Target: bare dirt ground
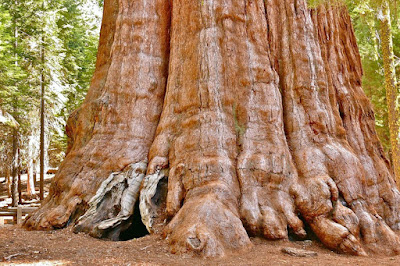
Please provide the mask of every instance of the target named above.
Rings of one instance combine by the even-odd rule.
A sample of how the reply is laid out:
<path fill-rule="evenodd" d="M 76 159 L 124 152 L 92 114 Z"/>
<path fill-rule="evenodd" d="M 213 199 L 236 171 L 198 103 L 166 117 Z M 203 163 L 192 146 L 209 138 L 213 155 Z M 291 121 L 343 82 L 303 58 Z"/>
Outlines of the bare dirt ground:
<path fill-rule="evenodd" d="M 42 232 L 25 230 L 16 226 L 9 225 L 0 228 L 0 264 L 5 265 L 30 264 L 45 265 L 364 265 L 400 265 L 400 256 L 392 257 L 355 257 L 337 254 L 328 250 L 316 241 L 310 242 L 269 241 L 256 238 L 252 239 L 254 246 L 249 252 L 238 254 L 233 254 L 224 258 L 216 259 L 203 259 L 199 257 L 186 254 L 182 255 L 171 254 L 165 241 L 158 236 L 146 236 L 142 238 L 121 242 L 102 241 L 83 234 L 74 234 L 70 228 L 54 231 Z M 307 258 L 292 257 L 281 252 L 282 247 L 293 247 L 317 252 L 319 256 Z"/>
<path fill-rule="evenodd" d="M 159 236 L 154 235 L 122 242 L 114 242 L 96 239 L 84 234 L 74 234 L 69 227 L 62 230 L 42 232 L 38 231 L 27 231 L 15 225 L 0 226 L 0 265 L 19 265 L 24 264 L 35 265 L 183 265 L 187 266 L 196 265 L 336 265 L 400 265 L 400 256 L 392 257 L 356 257 L 337 254 L 325 248 L 317 241 L 269 241 L 257 238 L 252 238 L 253 248 L 248 252 L 237 254 L 232 254 L 224 258 L 214 259 L 204 259 L 194 255 L 185 254 L 181 255 L 171 254 L 165 241 Z M 317 257 L 303 258 L 293 257 L 282 253 L 281 248 L 290 247 L 317 252 Z M 0 181 L 0 204 L 8 202 L 5 183 Z M 47 176 L 45 189 L 47 192 L 52 176 Z M 27 185 L 22 178 L 23 186 Z"/>

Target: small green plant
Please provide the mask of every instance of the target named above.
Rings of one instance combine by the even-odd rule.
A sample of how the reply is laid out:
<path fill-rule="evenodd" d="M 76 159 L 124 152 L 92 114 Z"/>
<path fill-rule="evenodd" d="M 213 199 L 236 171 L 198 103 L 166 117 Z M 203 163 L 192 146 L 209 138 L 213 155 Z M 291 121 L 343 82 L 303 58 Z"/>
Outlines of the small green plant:
<path fill-rule="evenodd" d="M 236 104 L 234 104 L 232 108 L 232 110 L 234 118 L 234 123 L 236 134 L 239 136 L 243 136 L 246 130 L 246 128 L 239 123 L 237 116 Z"/>

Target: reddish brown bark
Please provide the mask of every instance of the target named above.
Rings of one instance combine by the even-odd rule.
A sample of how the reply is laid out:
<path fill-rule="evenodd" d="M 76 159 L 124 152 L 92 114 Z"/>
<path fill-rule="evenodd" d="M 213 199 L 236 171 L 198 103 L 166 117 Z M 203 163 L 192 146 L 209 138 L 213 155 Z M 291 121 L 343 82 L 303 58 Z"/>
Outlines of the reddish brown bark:
<path fill-rule="evenodd" d="M 150 2 L 144 1 L 125 1 L 105 1 L 104 14 L 96 68 L 91 87 L 82 106 L 72 114 L 68 122 L 67 131 L 72 140 L 67 157 L 61 166 L 51 186 L 50 196 L 46 198 L 42 208 L 27 222 L 27 226 L 42 229 L 64 227 L 72 217 L 78 218 L 81 213 L 102 182 L 113 172 L 120 171 L 130 164 L 147 160 L 147 156 L 161 112 L 167 74 L 169 41 L 169 4 L 162 0 Z"/>
<path fill-rule="evenodd" d="M 200 1 L 147 1 L 105 0 L 104 17 L 96 72 L 85 103 L 72 117 L 68 129 L 72 138 L 70 151 L 57 176 L 44 206 L 25 223 L 28 228 L 48 229 L 66 226 L 68 222 L 77 223 L 74 230 L 87 232 L 94 236 L 121 239 L 127 228 L 136 229 L 133 217 L 138 217 L 138 210 L 133 208 L 138 203 L 144 224 L 151 233 L 164 232 L 173 252 L 194 251 L 206 256 L 220 256 L 233 251 L 244 250 L 252 246 L 248 235 L 261 235 L 269 239 L 287 239 L 290 231 L 301 238 L 306 236 L 304 221 L 328 248 L 342 252 L 359 255 L 370 253 L 396 254 L 400 251 L 398 238 L 393 230 L 399 230 L 400 195 L 395 185 L 392 172 L 375 132 L 373 110 L 361 87 L 362 68 L 350 18 L 344 7 L 326 5 L 310 11 L 304 0 Z"/>

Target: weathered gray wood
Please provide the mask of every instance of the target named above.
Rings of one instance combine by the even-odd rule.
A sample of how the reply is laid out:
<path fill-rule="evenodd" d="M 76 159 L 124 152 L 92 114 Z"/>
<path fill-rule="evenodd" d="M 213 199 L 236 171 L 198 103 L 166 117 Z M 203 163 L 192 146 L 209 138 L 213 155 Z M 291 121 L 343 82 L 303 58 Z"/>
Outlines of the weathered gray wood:
<path fill-rule="evenodd" d="M 120 239 L 120 233 L 130 226 L 132 222 L 130 219 L 134 213 L 134 207 L 139 197 L 139 192 L 142 181 L 145 176 L 147 166 L 147 162 L 140 162 L 128 166 L 124 171 L 111 174 L 101 185 L 97 191 L 96 195 L 89 201 L 89 207 L 83 216 L 80 217 L 74 230 L 87 232 L 91 235 L 98 237 L 104 237 L 116 240 Z M 107 211 L 99 211 L 100 209 Z"/>
<path fill-rule="evenodd" d="M 33 212 L 39 208 L 35 207 L 29 207 L 17 206 L 19 207 L 0 208 L 0 217 L 5 217 L 9 216 L 13 217 L 13 219 L 18 225 L 22 224 L 24 215 L 29 214 Z M 0 225 L 4 225 L 4 219 L 0 219 Z"/>
<path fill-rule="evenodd" d="M 313 257 L 318 256 L 317 252 L 294 248 L 286 247 L 287 248 L 282 248 L 281 251 L 282 252 L 291 256 L 300 257 Z"/>
<path fill-rule="evenodd" d="M 150 233 L 154 232 L 154 228 L 155 221 L 158 217 L 161 206 L 158 205 L 154 200 L 157 193 L 162 193 L 162 191 L 158 191 L 159 184 L 162 179 L 168 177 L 168 169 L 163 169 L 155 172 L 154 174 L 148 175 L 144 178 L 142 188 L 140 192 L 140 202 L 139 204 L 142 221 L 145 226 Z"/>
<path fill-rule="evenodd" d="M 11 212 L 0 212 L 0 216 L 15 216 L 16 214 L 16 212 L 9 211 Z"/>
<path fill-rule="evenodd" d="M 23 216 L 22 212 L 22 208 L 21 207 L 17 207 L 17 225 L 23 224 L 22 223 L 22 214 Z"/>

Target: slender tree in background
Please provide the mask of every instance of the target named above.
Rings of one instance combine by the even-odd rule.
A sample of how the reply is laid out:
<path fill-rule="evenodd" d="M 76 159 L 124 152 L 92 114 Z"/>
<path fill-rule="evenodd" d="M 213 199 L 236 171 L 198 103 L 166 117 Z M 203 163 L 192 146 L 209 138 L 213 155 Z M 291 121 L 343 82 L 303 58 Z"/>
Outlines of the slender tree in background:
<path fill-rule="evenodd" d="M 18 161 L 19 163 L 18 156 L 18 129 L 14 128 L 13 130 L 12 147 L 12 163 L 11 165 L 12 169 L 11 174 L 11 197 L 12 201 L 11 205 L 13 206 L 17 206 L 19 200 L 18 197 L 17 189 L 18 169 Z"/>
<path fill-rule="evenodd" d="M 35 185 L 36 180 L 34 179 L 36 178 L 34 173 L 35 169 L 34 164 L 34 160 L 32 152 L 34 149 L 32 146 L 32 137 L 30 137 L 29 140 L 29 147 L 30 147 L 28 151 L 30 154 L 28 155 L 27 168 L 27 196 L 30 200 L 31 199 L 35 198 L 36 194 Z"/>
<path fill-rule="evenodd" d="M 17 172 L 18 182 L 17 186 L 18 196 L 18 204 L 22 204 L 22 187 L 21 172 L 20 149 L 19 145 L 18 144 L 17 157 Z"/>
<path fill-rule="evenodd" d="M 44 184 L 45 164 L 45 160 L 44 162 L 45 154 L 45 73 L 44 75 L 45 54 L 43 46 L 44 42 L 44 35 L 42 35 L 40 49 L 41 64 L 40 83 L 41 92 L 40 107 L 40 182 L 39 180 L 40 188 L 40 199 L 43 200 L 44 198 Z M 44 8 L 44 3 L 43 5 L 43 10 Z"/>
<path fill-rule="evenodd" d="M 7 192 L 8 197 L 11 198 L 11 178 L 10 167 L 8 166 L 4 167 L 6 168 L 5 173 L 6 178 Z"/>
<path fill-rule="evenodd" d="M 390 166 L 376 133 L 374 115 L 369 101 L 361 88 L 362 68 L 357 43 L 347 9 L 341 5 L 324 4 L 310 11 L 305 0 L 227 1 L 218 0 L 190 1 L 138 0 L 106 0 L 96 68 L 89 91 L 83 104 L 70 117 L 67 128 L 71 140 L 68 153 L 41 208 L 26 221 L 25 226 L 31 229 L 54 229 L 73 224 L 75 232 L 85 232 L 99 238 L 124 239 L 141 229 L 138 216 L 150 233 L 164 232 L 173 252 L 193 251 L 206 256 L 221 256 L 232 251 L 245 250 L 251 246 L 250 235 L 260 235 L 270 239 L 286 239 L 291 232 L 303 239 L 307 234 L 305 223 L 328 248 L 349 254 L 364 255 L 368 253 L 399 254 L 400 240 L 394 231 L 400 230 L 400 197 Z"/>
<path fill-rule="evenodd" d="M 394 60 L 393 46 L 391 30 L 391 21 L 389 3 L 388 1 L 384 0 L 381 5 L 378 16 L 380 23 L 381 45 L 385 78 L 386 97 L 387 101 L 389 121 L 390 137 L 392 152 L 392 160 L 395 174 L 399 188 L 400 186 L 400 133 L 399 129 L 400 117 L 400 92 L 397 85 L 396 78 Z"/>
<path fill-rule="evenodd" d="M 0 129 L 0 133 L 2 134 L 3 138 L 7 141 L 9 137 L 9 133 L 10 131 L 19 127 L 18 123 L 12 115 L 5 111 L 0 108 L 0 126 L 4 127 Z M 3 162 L 4 174 L 5 174 L 6 186 L 7 194 L 9 198 L 12 198 L 12 192 L 11 194 L 12 188 L 11 169 L 14 163 L 13 158 L 11 162 L 9 156 L 9 151 L 4 155 L 1 158 Z M 1 104 L 1 100 L 0 98 L 0 102 Z M 10 151 L 14 152 L 14 150 Z M 13 152 L 14 157 L 15 157 L 14 153 Z M 3 128 L 6 127 L 6 129 Z M 13 142 L 12 140 L 11 143 Z"/>
<path fill-rule="evenodd" d="M 18 148 L 19 142 L 19 131 L 18 127 L 13 129 L 12 144 L 12 181 L 11 188 L 12 206 L 17 206 L 20 200 L 18 196 L 19 196 L 18 189 L 19 171 L 19 147 Z M 18 68 L 18 56 L 17 52 L 18 48 L 18 27 L 16 19 L 15 12 L 13 12 L 14 16 L 13 17 L 14 45 L 15 67 Z M 13 105 L 13 114 L 18 120 L 17 116 L 18 112 L 18 96 L 14 94 Z M 18 4 L 18 0 L 14 0 L 15 8 Z M 15 87 L 18 91 L 18 85 L 16 82 Z"/>

